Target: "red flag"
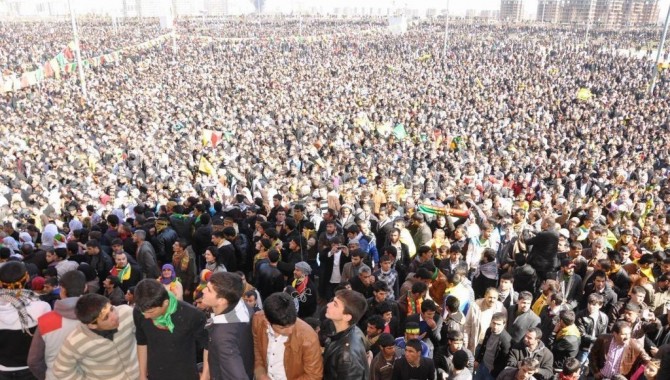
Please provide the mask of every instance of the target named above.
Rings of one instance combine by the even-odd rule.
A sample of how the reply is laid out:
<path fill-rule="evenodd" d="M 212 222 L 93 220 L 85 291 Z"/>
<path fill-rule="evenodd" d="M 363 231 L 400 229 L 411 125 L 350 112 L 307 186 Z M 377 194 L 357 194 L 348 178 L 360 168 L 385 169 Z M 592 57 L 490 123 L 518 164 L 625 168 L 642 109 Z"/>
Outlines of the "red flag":
<path fill-rule="evenodd" d="M 28 77 L 27 73 L 24 73 L 21 77 L 20 84 L 20 88 L 24 88 L 29 87 L 30 83 L 29 85 Z"/>
<path fill-rule="evenodd" d="M 74 58 L 74 54 L 72 50 L 68 47 L 66 47 L 63 51 L 64 56 L 65 56 L 68 61 L 72 61 Z"/>
<path fill-rule="evenodd" d="M 50 62 L 46 62 L 44 65 L 44 73 L 45 77 L 50 77 L 54 76 L 54 71 L 52 67 L 51 66 Z"/>

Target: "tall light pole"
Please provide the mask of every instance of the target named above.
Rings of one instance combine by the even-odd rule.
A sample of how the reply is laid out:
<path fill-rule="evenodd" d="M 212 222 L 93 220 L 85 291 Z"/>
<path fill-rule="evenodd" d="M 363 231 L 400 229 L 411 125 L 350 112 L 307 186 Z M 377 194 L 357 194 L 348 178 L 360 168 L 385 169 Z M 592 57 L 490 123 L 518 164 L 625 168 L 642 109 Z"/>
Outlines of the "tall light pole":
<path fill-rule="evenodd" d="M 74 42 L 75 46 L 75 55 L 77 63 L 78 70 L 82 95 L 86 100 L 88 97 L 85 79 L 81 57 L 80 46 L 77 26 L 74 11 L 71 5 L 71 0 L 68 0 L 68 5 L 71 17 L 71 21 L 72 25 Z"/>
<path fill-rule="evenodd" d="M 657 56 L 652 69 L 653 70 L 652 75 L 652 80 L 649 91 L 649 95 L 652 95 L 654 90 L 658 75 L 659 75 L 658 65 L 660 61 L 662 53 L 663 52 L 669 24 L 670 18 L 670 5 L 666 16 L 662 38 L 659 45 Z"/>
<path fill-rule="evenodd" d="M 448 35 L 449 17 L 449 0 L 447 0 L 447 5 L 445 19 L 445 33 L 444 37 L 443 56 L 443 60 L 446 60 L 447 48 Z"/>

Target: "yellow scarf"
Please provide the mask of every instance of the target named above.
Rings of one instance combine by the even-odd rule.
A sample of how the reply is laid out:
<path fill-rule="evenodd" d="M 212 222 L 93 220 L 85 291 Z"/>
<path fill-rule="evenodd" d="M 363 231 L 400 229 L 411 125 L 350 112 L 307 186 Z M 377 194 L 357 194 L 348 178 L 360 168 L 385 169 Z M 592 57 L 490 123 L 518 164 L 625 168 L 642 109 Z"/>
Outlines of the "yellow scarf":
<path fill-rule="evenodd" d="M 541 294 L 535 302 L 532 307 L 532 311 L 537 315 L 539 316 L 544 306 L 546 306 L 547 297 L 543 294 Z"/>
<path fill-rule="evenodd" d="M 648 278 L 648 279 L 651 283 L 655 283 L 655 279 L 651 267 L 647 269 L 644 269 L 640 267 L 639 270 L 644 276 Z"/>

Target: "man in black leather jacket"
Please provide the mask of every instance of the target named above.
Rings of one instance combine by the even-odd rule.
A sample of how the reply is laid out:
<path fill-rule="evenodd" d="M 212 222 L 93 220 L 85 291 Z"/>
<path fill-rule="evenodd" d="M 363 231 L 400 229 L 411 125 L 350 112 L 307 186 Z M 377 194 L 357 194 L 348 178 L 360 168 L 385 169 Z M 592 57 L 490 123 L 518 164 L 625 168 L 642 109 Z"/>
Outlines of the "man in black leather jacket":
<path fill-rule="evenodd" d="M 356 325 L 358 321 L 365 313 L 367 306 L 366 300 L 361 294 L 347 289 L 337 291 L 335 297 L 327 306 L 326 317 L 334 323 L 336 333 L 326 340 L 324 355 L 324 380 L 368 380 L 370 376 L 365 344 L 365 336 Z"/>
<path fill-rule="evenodd" d="M 579 352 L 576 358 L 584 365 L 595 340 L 600 336 L 607 333 L 608 324 L 609 318 L 600 310 L 603 305 L 603 296 L 597 293 L 593 293 L 588 296 L 587 303 L 587 308 L 581 311 L 577 315 L 577 319 L 575 323 L 580 333 L 581 338 Z"/>

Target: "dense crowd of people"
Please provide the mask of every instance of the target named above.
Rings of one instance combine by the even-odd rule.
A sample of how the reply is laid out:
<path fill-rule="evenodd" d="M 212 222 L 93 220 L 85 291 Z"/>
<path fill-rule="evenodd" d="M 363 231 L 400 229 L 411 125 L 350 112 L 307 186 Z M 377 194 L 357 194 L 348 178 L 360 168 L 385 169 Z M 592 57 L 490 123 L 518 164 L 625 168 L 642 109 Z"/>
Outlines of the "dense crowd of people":
<path fill-rule="evenodd" d="M 177 54 L 169 40 L 148 48 L 125 50 L 122 61 L 86 68 L 88 98 L 82 98 L 77 77 L 50 78 L 33 87 L 0 95 L 0 127 L 5 154 L 0 162 L 0 379 L 483 379 L 670 379 L 670 130 L 666 71 L 650 95 L 651 63 L 619 52 L 623 48 L 648 49 L 654 31 L 591 31 L 587 43 L 581 30 L 456 22 L 450 26 L 446 57 L 443 48 L 444 24 L 438 20 L 416 23 L 403 36 L 386 33 L 378 20 L 225 20 L 226 32 L 208 31 L 198 19 L 179 22 Z M 0 62 L 7 71 L 28 68 L 61 47 L 64 24 L 40 25 L 53 32 L 38 43 L 25 42 L 32 25 L 4 23 L 0 35 L 18 56 L 0 52 Z M 161 35 L 159 24 L 123 22 L 121 33 L 99 20 L 82 27 L 82 39 L 104 52 Z M 317 39 L 282 38 L 303 28 Z M 237 40 L 197 37 L 246 37 L 261 35 L 268 38 Z"/>

